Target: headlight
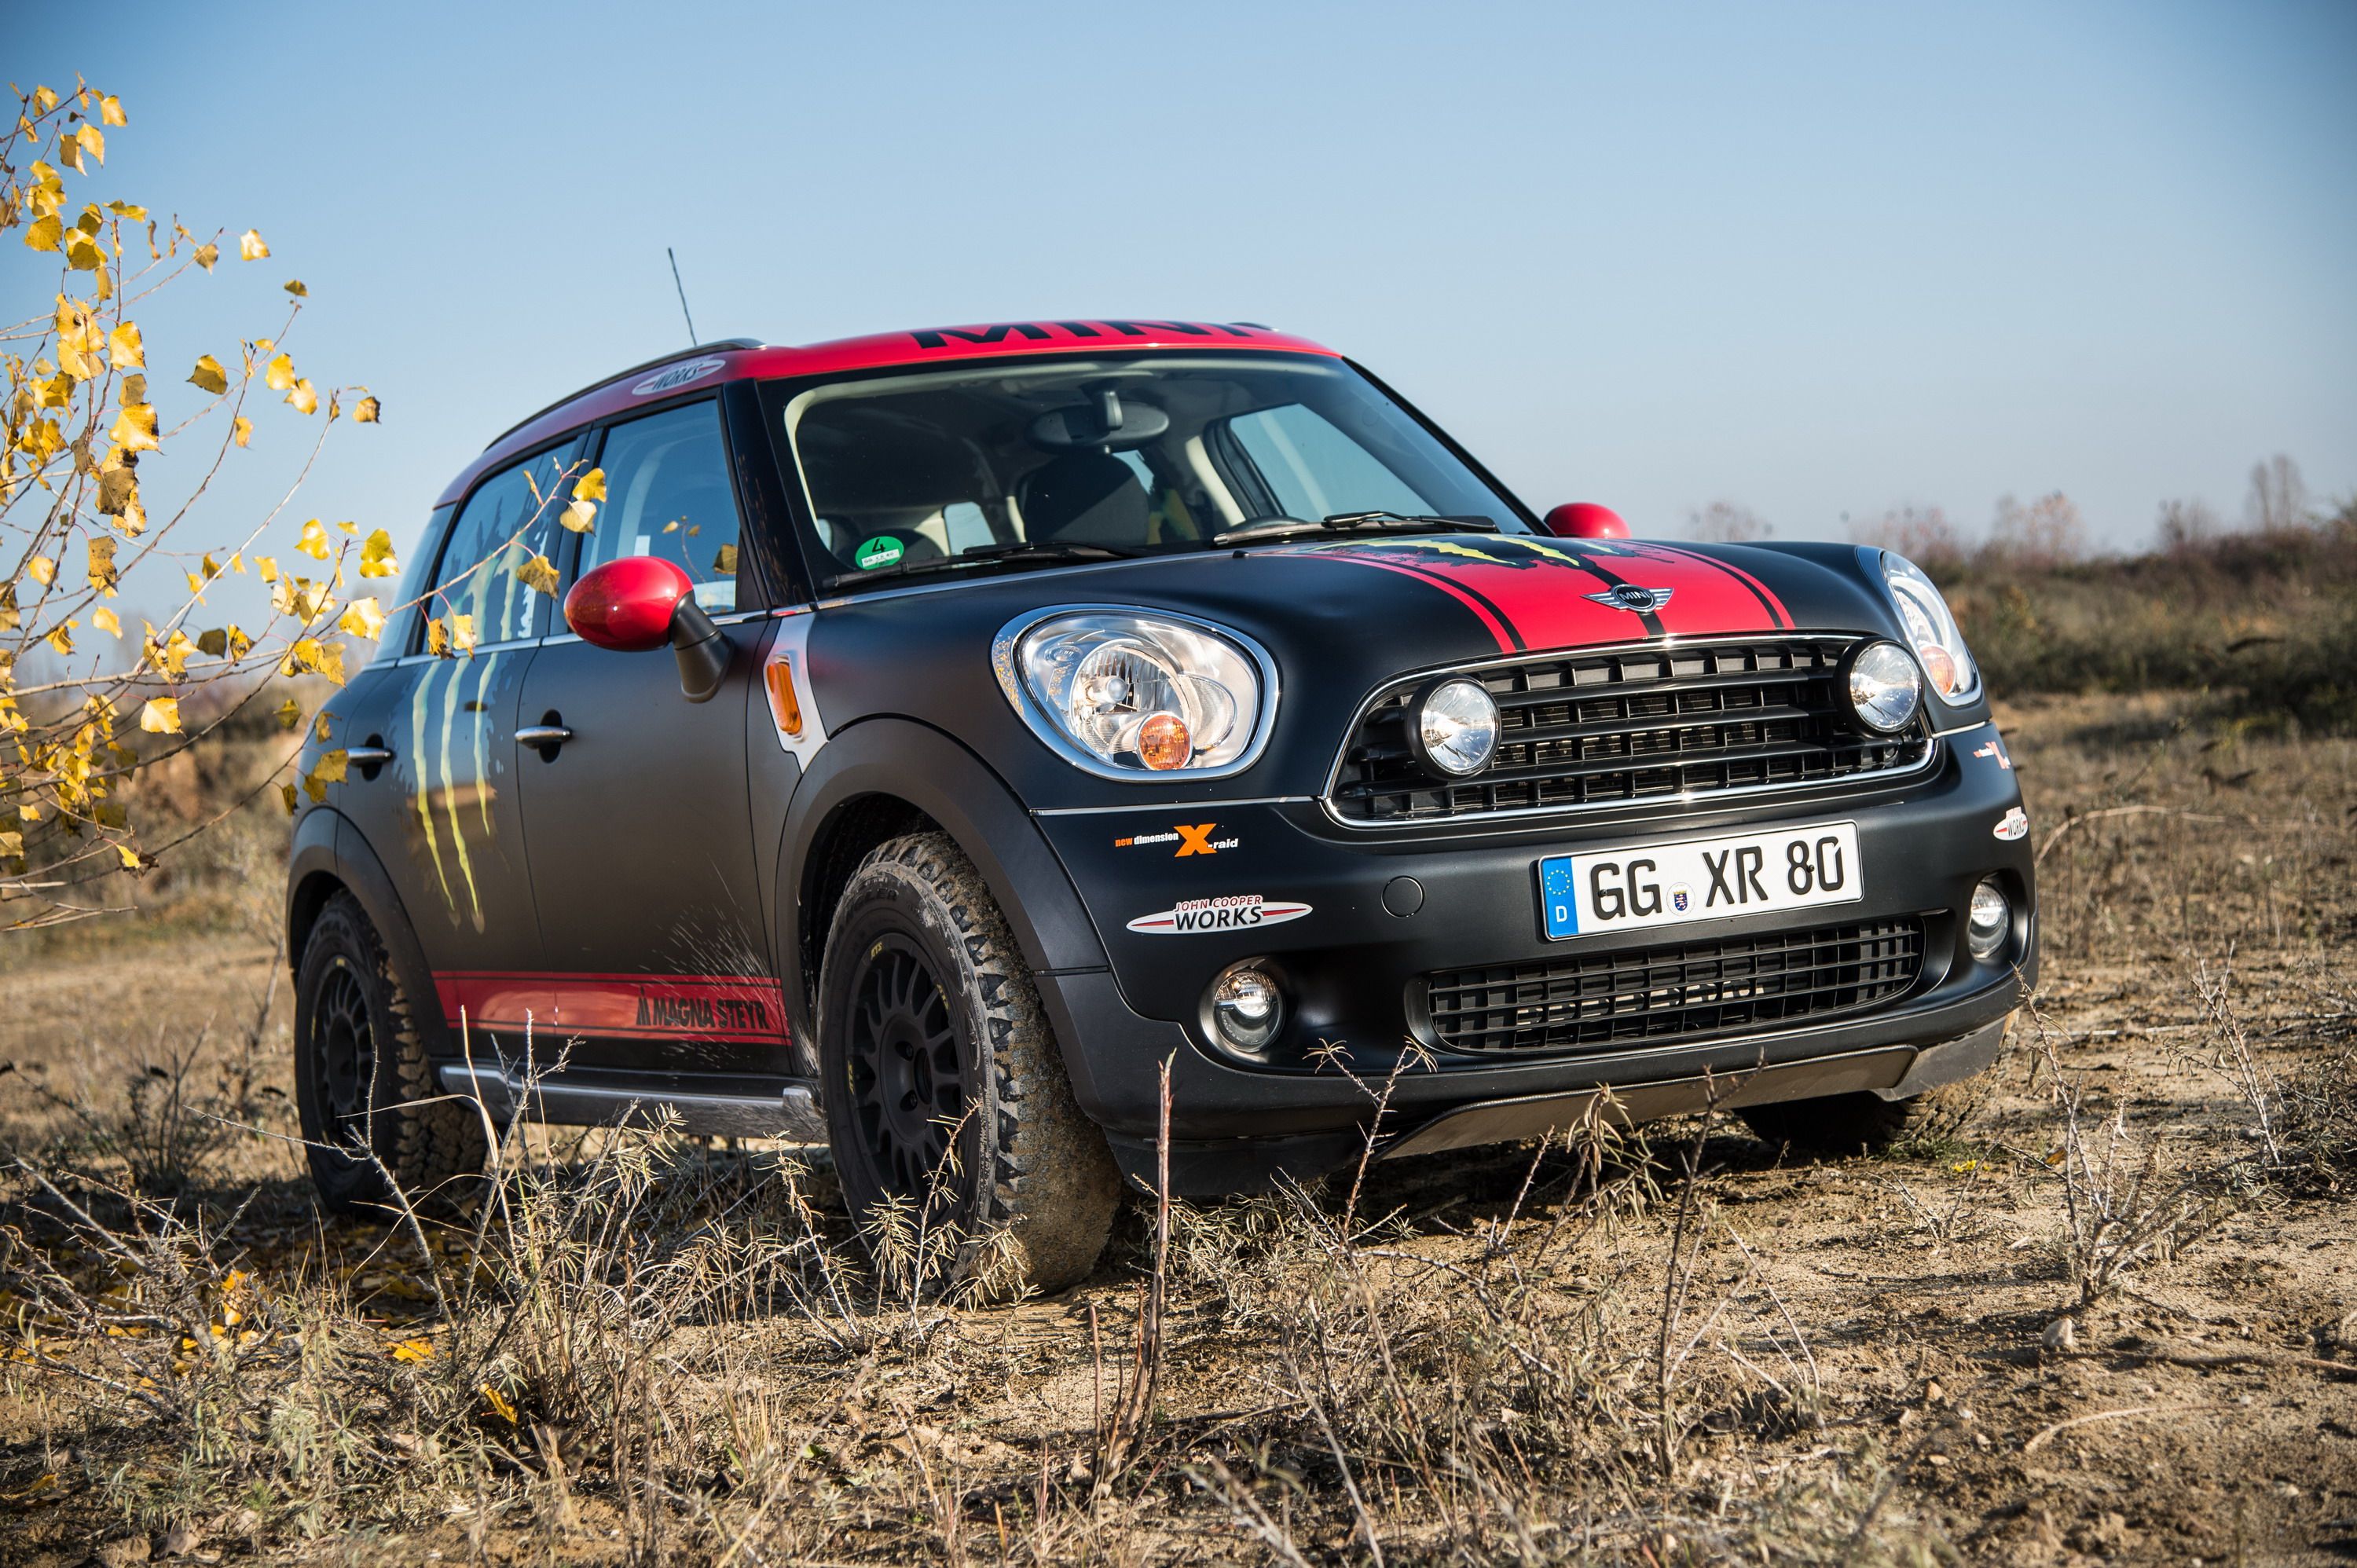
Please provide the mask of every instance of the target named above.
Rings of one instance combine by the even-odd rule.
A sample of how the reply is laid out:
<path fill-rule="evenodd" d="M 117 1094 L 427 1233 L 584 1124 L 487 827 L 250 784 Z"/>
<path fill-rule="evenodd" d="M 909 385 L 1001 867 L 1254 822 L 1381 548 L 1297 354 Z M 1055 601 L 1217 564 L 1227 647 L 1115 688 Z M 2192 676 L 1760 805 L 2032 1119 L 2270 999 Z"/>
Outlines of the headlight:
<path fill-rule="evenodd" d="M 1275 668 L 1265 653 L 1237 634 L 1171 614 L 1081 608 L 1027 618 L 1002 630 L 992 650 L 996 672 L 1010 702 L 1049 745 L 1077 765 L 1103 777 L 1214 776 L 1238 770 L 1254 759 L 1266 736 L 1276 696 Z"/>
<path fill-rule="evenodd" d="M 1417 702 L 1411 715 L 1412 733 L 1422 758 L 1438 770 L 1456 777 L 1470 776 L 1487 766 L 1495 753 L 1500 735 L 1500 716 L 1496 703 L 1483 686 L 1471 679 L 1457 678 L 1437 684 Z"/>
<path fill-rule="evenodd" d="M 1894 734 L 1905 727 L 1920 710 L 1921 683 L 1915 663 L 1897 643 L 1877 639 L 1857 647 L 1846 661 L 1845 686 L 1859 722 L 1872 731 L 1885 735 Z"/>
<path fill-rule="evenodd" d="M 1902 556 L 1880 551 L 1881 570 L 1913 647 L 1934 692 L 1945 701 L 1954 704 L 1971 698 L 1979 687 L 1979 675 L 1956 623 L 1941 593 L 1923 572 Z"/>

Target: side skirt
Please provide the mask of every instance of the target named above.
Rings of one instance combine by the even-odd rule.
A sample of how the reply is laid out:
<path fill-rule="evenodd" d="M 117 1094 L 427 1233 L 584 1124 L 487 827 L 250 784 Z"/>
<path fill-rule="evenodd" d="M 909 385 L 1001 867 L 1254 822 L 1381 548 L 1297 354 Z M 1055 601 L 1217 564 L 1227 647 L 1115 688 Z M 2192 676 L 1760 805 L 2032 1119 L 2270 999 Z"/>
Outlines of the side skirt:
<path fill-rule="evenodd" d="M 468 1099 L 479 1099 L 494 1118 L 502 1122 L 522 1115 L 543 1122 L 571 1125 L 650 1127 L 675 1115 L 679 1131 L 694 1135 L 771 1138 L 803 1144 L 824 1144 L 827 1134 L 812 1083 L 803 1080 L 755 1079 L 670 1073 L 640 1075 L 576 1070 L 543 1073 L 532 1081 L 505 1067 L 445 1063 L 437 1069 L 444 1090 Z"/>

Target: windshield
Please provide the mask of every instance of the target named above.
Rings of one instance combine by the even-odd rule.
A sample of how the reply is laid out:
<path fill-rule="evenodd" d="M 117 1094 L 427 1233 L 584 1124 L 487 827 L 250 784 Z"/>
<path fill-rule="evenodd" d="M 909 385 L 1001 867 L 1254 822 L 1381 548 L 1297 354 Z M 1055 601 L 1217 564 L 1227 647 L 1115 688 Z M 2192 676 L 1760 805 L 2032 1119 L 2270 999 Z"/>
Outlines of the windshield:
<path fill-rule="evenodd" d="M 1041 363 L 1006 362 L 822 386 L 789 401 L 783 413 L 825 558 L 814 564 L 823 580 L 1004 552 L 1045 560 L 1201 548 L 1229 531 L 1273 519 L 1323 520 L 1372 512 L 1446 519 L 1526 532 L 1518 510 L 1405 411 L 1343 364 L 1325 360 L 1189 356 Z"/>

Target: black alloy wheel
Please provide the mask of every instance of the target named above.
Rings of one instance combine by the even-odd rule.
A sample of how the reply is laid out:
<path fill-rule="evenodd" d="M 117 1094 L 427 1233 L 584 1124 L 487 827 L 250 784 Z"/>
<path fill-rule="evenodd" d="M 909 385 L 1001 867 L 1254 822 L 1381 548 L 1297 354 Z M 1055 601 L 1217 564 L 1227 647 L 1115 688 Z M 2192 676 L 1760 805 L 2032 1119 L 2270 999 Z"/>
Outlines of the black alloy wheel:
<path fill-rule="evenodd" d="M 859 957 L 851 982 L 852 1009 L 847 1023 L 848 1085 L 857 1128 L 888 1192 L 936 1208 L 959 1207 L 974 1140 L 963 1134 L 967 1104 L 964 1051 L 952 1009 L 924 948 L 907 933 L 892 930 L 876 939 Z"/>
<path fill-rule="evenodd" d="M 375 1077 L 374 1035 L 362 981 L 349 956 L 334 954 L 316 982 L 308 1013 L 307 1048 L 327 1140 L 358 1151 L 366 1147 L 371 1088 Z"/>

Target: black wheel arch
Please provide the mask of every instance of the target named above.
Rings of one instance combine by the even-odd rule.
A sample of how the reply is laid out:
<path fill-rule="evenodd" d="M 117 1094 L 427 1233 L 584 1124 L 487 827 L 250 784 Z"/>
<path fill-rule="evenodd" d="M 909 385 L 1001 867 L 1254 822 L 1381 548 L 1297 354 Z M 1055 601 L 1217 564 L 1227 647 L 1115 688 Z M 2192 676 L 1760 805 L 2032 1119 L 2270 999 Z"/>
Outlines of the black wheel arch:
<path fill-rule="evenodd" d="M 285 930 L 289 971 L 298 972 L 311 926 L 336 891 L 350 891 L 377 930 L 409 999 L 414 1020 L 438 1049 L 447 1031 L 430 965 L 389 875 L 357 827 L 339 812 L 325 807 L 312 809 L 298 822 L 290 853 Z"/>
<path fill-rule="evenodd" d="M 860 719 L 830 736 L 793 795 L 783 834 L 777 874 L 777 973 L 801 982 L 787 986 L 787 1004 L 797 1039 L 814 1040 L 812 1009 L 818 967 L 835 902 L 862 858 L 876 845 L 903 834 L 937 829 L 948 834 L 974 863 L 1006 918 L 1025 961 L 1034 972 L 1103 969 L 1109 962 L 1098 933 L 1064 867 L 1010 787 L 980 757 L 941 730 L 904 717 Z"/>

